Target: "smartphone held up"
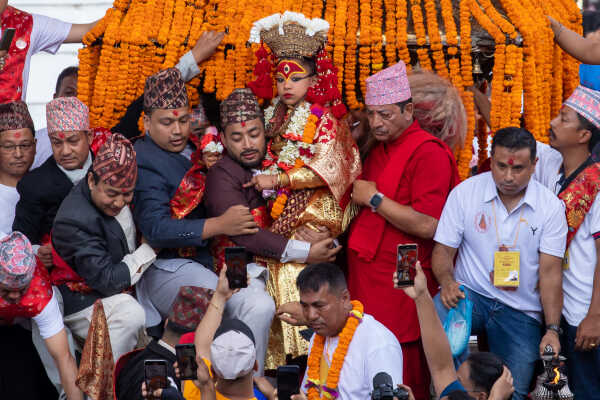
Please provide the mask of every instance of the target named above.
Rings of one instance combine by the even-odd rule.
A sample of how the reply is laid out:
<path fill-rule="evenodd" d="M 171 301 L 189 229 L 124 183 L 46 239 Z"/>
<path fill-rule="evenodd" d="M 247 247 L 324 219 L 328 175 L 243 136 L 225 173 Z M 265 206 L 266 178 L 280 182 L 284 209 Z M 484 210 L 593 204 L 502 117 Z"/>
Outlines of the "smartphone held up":
<path fill-rule="evenodd" d="M 190 380 L 197 379 L 197 372 L 196 353 L 194 344 L 180 344 L 176 345 L 176 351 L 177 361 L 180 373 L 180 380 Z"/>
<path fill-rule="evenodd" d="M 399 244 L 397 247 L 397 264 L 396 268 L 397 274 L 397 281 L 396 288 L 400 288 L 414 286 L 414 280 L 416 273 L 416 265 L 418 258 L 418 244 Z"/>
<path fill-rule="evenodd" d="M 244 247 L 227 247 L 225 250 L 225 262 L 227 266 L 227 270 L 226 273 L 230 289 L 247 288 L 247 271 L 248 255 Z"/>
<path fill-rule="evenodd" d="M 299 393 L 300 389 L 300 369 L 298 365 L 285 365 L 277 368 L 276 374 L 277 392 L 279 400 L 290 400 L 292 395 Z"/>
<path fill-rule="evenodd" d="M 151 393 L 158 389 L 163 389 L 168 387 L 167 376 L 167 360 L 144 360 L 144 366 L 146 389 Z"/>

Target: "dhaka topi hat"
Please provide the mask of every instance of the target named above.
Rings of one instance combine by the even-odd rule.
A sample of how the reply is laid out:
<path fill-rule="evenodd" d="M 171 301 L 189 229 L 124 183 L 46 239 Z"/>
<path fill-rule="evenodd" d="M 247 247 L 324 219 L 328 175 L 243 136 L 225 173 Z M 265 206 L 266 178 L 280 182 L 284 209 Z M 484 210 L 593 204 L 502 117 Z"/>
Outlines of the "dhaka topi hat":
<path fill-rule="evenodd" d="M 258 102 L 259 101 L 250 88 L 237 88 L 220 104 L 220 114 L 222 127 L 223 131 L 227 125 L 234 123 L 241 123 L 263 117 L 263 113 Z"/>
<path fill-rule="evenodd" d="M 49 135 L 54 135 L 60 132 L 81 131 L 89 131 L 90 127 L 89 118 L 89 110 L 87 106 L 76 97 L 62 97 L 51 100 L 47 105 L 46 108 L 47 130 Z"/>
<path fill-rule="evenodd" d="M 24 288 L 29 284 L 33 276 L 36 265 L 36 258 L 31 244 L 27 237 L 20 232 L 15 231 L 0 240 L 0 284 L 7 288 L 17 290 Z"/>
<path fill-rule="evenodd" d="M 196 328 L 204 316 L 208 307 L 214 291 L 206 288 L 193 286 L 181 286 L 176 298 L 173 303 L 171 310 L 168 316 L 169 326 L 182 333 L 193 332 Z"/>
<path fill-rule="evenodd" d="M 19 129 L 29 128 L 32 132 L 32 135 L 35 132 L 34 125 L 26 104 L 21 101 L 16 101 L 3 104 L 0 104 L 0 132 Z"/>
<path fill-rule="evenodd" d="M 103 145 L 99 148 L 92 165 L 93 172 L 104 182 L 116 188 L 127 189 L 131 188 L 135 185 L 137 177 L 137 170 L 136 155 L 133 146 L 129 140 L 119 133 L 112 133 L 106 140 Z"/>
<path fill-rule="evenodd" d="M 150 76 L 146 79 L 144 91 L 144 110 L 147 112 L 154 109 L 175 109 L 185 107 L 189 105 L 188 97 L 184 82 L 180 71 L 175 68 L 169 68 L 160 71 L 155 74 Z"/>
<path fill-rule="evenodd" d="M 578 86 L 573 93 L 563 104 L 573 109 L 579 114 L 595 126 L 595 127 L 600 128 L 600 92 L 583 86 Z"/>
<path fill-rule="evenodd" d="M 406 71 L 406 67 L 403 60 L 371 76 L 366 79 L 366 86 L 365 105 L 389 105 L 399 103 L 407 100 L 411 98 L 411 93 Z"/>

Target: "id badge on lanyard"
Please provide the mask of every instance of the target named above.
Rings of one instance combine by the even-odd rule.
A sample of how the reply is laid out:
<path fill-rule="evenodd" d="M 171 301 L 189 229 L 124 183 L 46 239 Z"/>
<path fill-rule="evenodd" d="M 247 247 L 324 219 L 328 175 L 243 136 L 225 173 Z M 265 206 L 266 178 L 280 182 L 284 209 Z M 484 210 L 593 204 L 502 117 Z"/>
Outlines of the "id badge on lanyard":
<path fill-rule="evenodd" d="M 505 290 L 516 290 L 520 284 L 520 253 L 517 249 L 517 245 L 519 234 L 519 227 L 521 222 L 527 222 L 523 218 L 523 207 L 521 210 L 516 228 L 516 232 L 514 241 L 512 245 L 505 244 L 500 241 L 500 237 L 497 225 L 495 206 L 494 201 L 492 203 L 494 218 L 494 222 L 496 230 L 496 236 L 498 244 L 498 250 L 494 252 L 494 266 L 493 270 L 490 274 L 491 283 L 496 287 Z"/>

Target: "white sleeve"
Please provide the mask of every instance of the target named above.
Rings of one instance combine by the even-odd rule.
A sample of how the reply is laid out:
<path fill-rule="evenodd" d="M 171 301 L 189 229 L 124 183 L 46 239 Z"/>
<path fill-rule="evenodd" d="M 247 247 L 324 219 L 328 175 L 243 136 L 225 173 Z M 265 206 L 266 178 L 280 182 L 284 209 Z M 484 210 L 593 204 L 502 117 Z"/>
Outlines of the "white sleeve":
<path fill-rule="evenodd" d="M 33 14 L 33 27 L 31 37 L 31 43 L 30 54 L 32 55 L 38 52 L 43 51 L 53 54 L 57 52 L 60 46 L 66 39 L 71 29 L 72 24 L 56 19 L 37 14 Z"/>
<path fill-rule="evenodd" d="M 380 372 L 385 372 L 391 376 L 395 388 L 397 384 L 403 384 L 403 357 L 402 350 L 399 343 L 395 343 L 379 347 L 367 355 L 366 362 L 366 374 L 370 386 L 376 374 Z"/>
<path fill-rule="evenodd" d="M 131 286 L 138 282 L 142 275 L 147 269 L 156 259 L 156 254 L 152 248 L 147 244 L 143 242 L 133 253 L 125 255 L 122 261 L 128 266 L 131 280 Z"/>
<path fill-rule="evenodd" d="M 452 190 L 444 206 L 436 231 L 434 238 L 434 241 L 453 248 L 458 248 L 463 240 L 465 225 L 464 209 L 459 194 L 462 184 Z"/>
<path fill-rule="evenodd" d="M 595 199 L 590 210 L 586 216 L 586 218 L 588 215 L 591 219 L 590 224 L 590 232 L 595 239 L 600 239 L 600 194 L 597 194 Z"/>
<path fill-rule="evenodd" d="M 558 257 L 563 258 L 566 250 L 566 239 L 568 228 L 566 219 L 564 203 L 556 198 L 549 204 L 550 206 L 547 212 L 547 218 L 542 229 L 539 252 Z"/>
<path fill-rule="evenodd" d="M 282 263 L 291 262 L 305 263 L 310 251 L 310 243 L 302 241 L 290 239 L 287 243 L 280 260 Z"/>
<path fill-rule="evenodd" d="M 32 318 L 38 326 L 42 339 L 47 339 L 57 334 L 64 328 L 63 317 L 60 311 L 59 305 L 55 294 L 53 293 L 52 297 L 48 303 L 38 315 Z"/>
<path fill-rule="evenodd" d="M 181 57 L 179 61 L 175 67 L 181 72 L 183 81 L 187 82 L 194 78 L 194 77 L 200 73 L 200 70 L 195 60 L 191 51 L 191 49 Z"/>

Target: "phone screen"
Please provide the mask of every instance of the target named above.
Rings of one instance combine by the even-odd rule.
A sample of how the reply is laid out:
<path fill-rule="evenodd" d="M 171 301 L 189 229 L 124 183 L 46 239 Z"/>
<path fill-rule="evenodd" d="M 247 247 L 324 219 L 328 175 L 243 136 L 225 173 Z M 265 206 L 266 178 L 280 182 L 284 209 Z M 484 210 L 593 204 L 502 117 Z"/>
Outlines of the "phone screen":
<path fill-rule="evenodd" d="M 277 368 L 277 391 L 279 400 L 290 400 L 292 395 L 298 394 L 300 389 L 299 380 L 299 366 L 295 365 L 289 365 L 285 366 L 281 366 Z"/>
<path fill-rule="evenodd" d="M 402 244 L 397 246 L 397 273 L 398 281 L 397 288 L 405 287 L 414 285 L 414 278 L 416 271 L 416 263 L 418 259 L 418 244 Z"/>
<path fill-rule="evenodd" d="M 227 267 L 227 276 L 230 289 L 244 288 L 247 287 L 247 259 L 248 261 L 247 253 L 244 247 L 229 247 L 225 249 L 225 260 Z"/>
<path fill-rule="evenodd" d="M 176 352 L 178 365 L 180 372 L 182 380 L 188 380 L 197 379 L 197 374 L 196 353 L 194 344 L 182 344 L 176 346 Z"/>
<path fill-rule="evenodd" d="M 164 360 L 146 360 L 144 363 L 146 387 L 153 391 L 157 389 L 166 388 L 168 387 L 167 382 L 167 362 Z"/>

